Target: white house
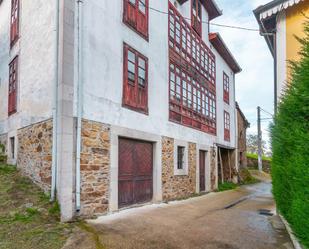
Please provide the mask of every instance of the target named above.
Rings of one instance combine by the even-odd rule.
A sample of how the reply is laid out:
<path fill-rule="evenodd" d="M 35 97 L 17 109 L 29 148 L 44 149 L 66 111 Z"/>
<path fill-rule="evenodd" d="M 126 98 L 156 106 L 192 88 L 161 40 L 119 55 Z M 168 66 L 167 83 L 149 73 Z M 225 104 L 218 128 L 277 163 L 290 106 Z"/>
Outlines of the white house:
<path fill-rule="evenodd" d="M 78 1 L 68 0 L 55 2 L 39 0 L 26 1 L 14 0 L 2 0 L 0 7 L 0 142 L 6 145 L 9 162 L 15 164 L 37 184 L 59 201 L 63 220 L 69 220 L 76 215 L 89 216 L 102 214 L 143 203 L 158 202 L 188 197 L 196 193 L 215 190 L 219 181 L 233 179 L 237 174 L 237 128 L 235 98 L 235 76 L 241 69 L 218 33 L 209 33 L 209 22 L 222 14 L 214 0 L 180 0 L 176 1 L 130 0 L 103 1 L 97 0 Z"/>

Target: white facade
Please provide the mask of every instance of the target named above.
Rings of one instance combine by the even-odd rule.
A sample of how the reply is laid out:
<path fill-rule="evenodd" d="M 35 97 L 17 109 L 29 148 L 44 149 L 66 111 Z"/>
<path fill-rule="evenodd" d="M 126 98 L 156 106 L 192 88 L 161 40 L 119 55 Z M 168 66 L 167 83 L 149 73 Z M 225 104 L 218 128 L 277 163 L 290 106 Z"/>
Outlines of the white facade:
<path fill-rule="evenodd" d="M 123 0 L 112 1 L 92 0 L 80 2 L 83 14 L 78 17 L 77 10 L 77 3 L 67 1 L 60 4 L 58 62 L 56 62 L 56 4 L 42 0 L 20 1 L 20 38 L 11 50 L 10 45 L 10 0 L 4 0 L 0 7 L 0 135 L 7 135 L 8 145 L 10 137 L 17 136 L 18 129 L 52 118 L 57 117 L 57 143 L 53 142 L 58 151 L 56 159 L 57 167 L 57 192 L 62 211 L 62 220 L 69 220 L 75 215 L 74 202 L 77 197 L 75 165 L 76 155 L 76 138 L 78 134 L 75 123 L 78 113 L 78 104 L 82 103 L 82 113 L 81 118 L 105 124 L 110 127 L 110 156 L 109 211 L 118 210 L 118 165 L 119 137 L 124 137 L 149 141 L 153 144 L 153 202 L 162 201 L 162 137 L 174 138 L 175 147 L 183 145 L 188 152 L 188 143 L 195 143 L 197 148 L 196 171 L 196 192 L 199 192 L 199 166 L 198 150 L 209 151 L 218 146 L 235 150 L 237 146 L 237 133 L 235 97 L 235 74 L 228 64 L 210 43 L 208 25 L 203 22 L 202 29 L 202 39 L 215 55 L 216 61 L 216 119 L 217 135 L 213 135 L 169 121 L 169 70 L 168 15 L 152 10 L 156 9 L 168 14 L 169 0 L 160 1 L 150 0 L 149 19 L 149 41 L 143 38 L 123 23 Z M 127 109 L 122 105 L 124 56 L 123 49 L 124 42 L 148 58 L 148 115 Z M 17 54 L 19 58 L 17 109 L 15 114 L 8 116 L 8 107 L 9 63 Z M 211 191 L 211 158 L 217 155 L 206 154 L 206 191 Z M 223 101 L 223 71 L 230 77 L 229 105 Z M 183 17 L 191 17 L 190 0 L 181 5 L 177 1 L 173 1 Z M 230 141 L 224 141 L 224 110 L 230 114 Z M 83 85 L 82 97 L 78 99 L 78 67 L 77 60 L 79 52 L 81 56 L 80 81 Z M 58 82 L 57 116 L 53 116 L 53 107 L 55 82 Z M 208 14 L 203 6 L 202 11 L 203 21 L 208 23 Z M 178 171 L 175 166 L 174 174 L 188 174 L 187 168 L 182 172 Z M 12 158 L 8 150 L 9 163 L 16 163 L 16 158 Z M 55 75 L 55 68 L 58 64 L 58 81 Z M 81 17 L 82 27 L 78 30 L 78 21 Z M 15 150 L 18 154 L 18 146 L 16 138 Z M 188 167 L 188 153 L 184 164 Z M 78 31 L 82 34 L 78 40 Z M 78 41 L 82 45 L 79 51 Z"/>
<path fill-rule="evenodd" d="M 211 145 L 218 143 L 232 148 L 236 147 L 235 119 L 234 74 L 215 49 L 212 49 L 216 57 L 216 67 L 217 117 L 217 137 L 169 121 L 169 94 L 168 90 L 169 80 L 168 72 L 169 68 L 168 43 L 168 16 L 149 9 L 149 43 L 144 39 L 125 25 L 122 21 L 123 1 L 108 2 L 96 0 L 90 0 L 84 3 L 83 55 L 84 107 L 84 118 L 122 127 L 128 128 L 189 141 L 199 144 L 206 144 Z M 149 116 L 127 109 L 122 107 L 123 67 L 123 45 L 124 41 L 149 59 L 148 95 Z M 223 109 L 231 114 L 231 142 L 224 141 L 224 130 Z M 223 100 L 223 70 L 230 76 L 230 105 L 225 104 Z M 150 7 L 168 13 L 168 0 L 164 1 L 150 1 Z M 190 16 L 190 0 L 178 8 L 185 17 Z M 210 43 L 208 39 L 208 25 L 203 23 L 203 39 L 210 48 Z M 206 13 L 202 17 L 207 18 Z"/>
<path fill-rule="evenodd" d="M 52 117 L 52 101 L 53 97 L 52 92 L 55 62 L 54 55 L 54 32 L 55 5 L 50 1 L 37 0 L 29 1 L 20 1 L 20 38 L 14 46 L 10 49 L 10 19 L 11 1 L 5 0 L 0 5 L 0 134 L 8 134 L 8 138 L 16 136 L 18 129 Z M 9 74 L 9 63 L 18 55 L 18 69 L 17 102 L 17 112 L 8 117 L 8 96 Z M 8 146 L 9 163 L 16 164 L 16 157 L 11 159 L 10 146 Z M 15 139 L 15 151 L 17 151 L 17 139 Z"/>

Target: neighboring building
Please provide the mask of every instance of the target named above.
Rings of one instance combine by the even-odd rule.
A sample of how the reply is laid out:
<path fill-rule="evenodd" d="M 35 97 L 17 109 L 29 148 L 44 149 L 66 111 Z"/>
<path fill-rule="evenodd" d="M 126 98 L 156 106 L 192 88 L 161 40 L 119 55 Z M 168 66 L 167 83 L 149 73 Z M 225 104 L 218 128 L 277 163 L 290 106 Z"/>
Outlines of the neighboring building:
<path fill-rule="evenodd" d="M 238 144 L 238 162 L 239 168 L 246 168 L 247 166 L 247 159 L 246 152 L 247 154 L 246 138 L 247 133 L 246 132 L 248 127 L 249 129 L 250 125 L 244 114 L 241 110 L 238 103 L 236 101 L 237 115 L 237 120 Z"/>
<path fill-rule="evenodd" d="M 283 93 L 290 76 L 290 71 L 288 62 L 292 60 L 298 60 L 299 58 L 300 44 L 295 37 L 296 36 L 302 38 L 304 34 L 303 30 L 305 22 L 309 15 L 309 0 L 274 0 L 265 5 L 259 7 L 253 11 L 260 26 L 261 32 L 265 39 L 275 60 L 275 107 L 280 99 L 280 97 Z"/>
<path fill-rule="evenodd" d="M 19 168 L 43 189 L 57 194 L 63 220 L 69 220 L 75 215 L 92 216 L 141 203 L 166 201 L 190 196 L 203 191 L 212 191 L 217 188 L 218 176 L 233 178 L 237 171 L 237 134 L 235 96 L 235 76 L 241 69 L 221 38 L 219 34 L 209 33 L 209 21 L 219 16 L 221 12 L 213 0 L 181 0 L 177 1 L 137 0 L 104 1 L 100 0 L 76 1 L 36 1 L 3 0 L 0 6 L 0 135 L 0 141 L 6 145 L 10 163 L 16 163 Z M 220 155 L 220 170 L 218 170 L 218 155 Z"/>

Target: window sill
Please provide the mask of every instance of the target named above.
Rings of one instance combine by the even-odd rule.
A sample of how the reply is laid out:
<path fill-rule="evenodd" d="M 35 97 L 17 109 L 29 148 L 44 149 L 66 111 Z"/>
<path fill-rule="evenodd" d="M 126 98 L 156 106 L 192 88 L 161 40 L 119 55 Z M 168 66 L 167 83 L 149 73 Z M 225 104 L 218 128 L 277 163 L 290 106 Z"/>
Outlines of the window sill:
<path fill-rule="evenodd" d="M 188 174 L 187 170 L 183 169 L 174 169 L 174 176 L 188 176 Z"/>

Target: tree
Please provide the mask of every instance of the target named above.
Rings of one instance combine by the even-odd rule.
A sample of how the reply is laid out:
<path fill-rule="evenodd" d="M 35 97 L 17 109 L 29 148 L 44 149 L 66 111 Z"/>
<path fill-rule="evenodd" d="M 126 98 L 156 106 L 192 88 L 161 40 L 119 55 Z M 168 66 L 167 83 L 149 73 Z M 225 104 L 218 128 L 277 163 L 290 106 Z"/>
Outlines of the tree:
<path fill-rule="evenodd" d="M 251 134 L 247 136 L 247 151 L 252 154 L 258 154 L 258 137 L 257 135 L 253 135 Z M 263 139 L 262 142 L 262 151 L 263 155 L 266 150 L 266 143 Z"/>
<path fill-rule="evenodd" d="M 305 29 L 305 39 L 297 39 L 302 43 L 302 48 L 300 53 L 301 57 L 300 62 L 291 62 L 291 66 L 292 76 L 287 89 L 279 104 L 278 111 L 271 129 L 272 148 L 273 150 L 272 171 L 273 193 L 276 201 L 277 207 L 281 213 L 289 222 L 294 232 L 300 239 L 304 245 L 309 248 L 309 158 L 308 154 L 309 142 L 309 21 L 306 22 Z"/>

